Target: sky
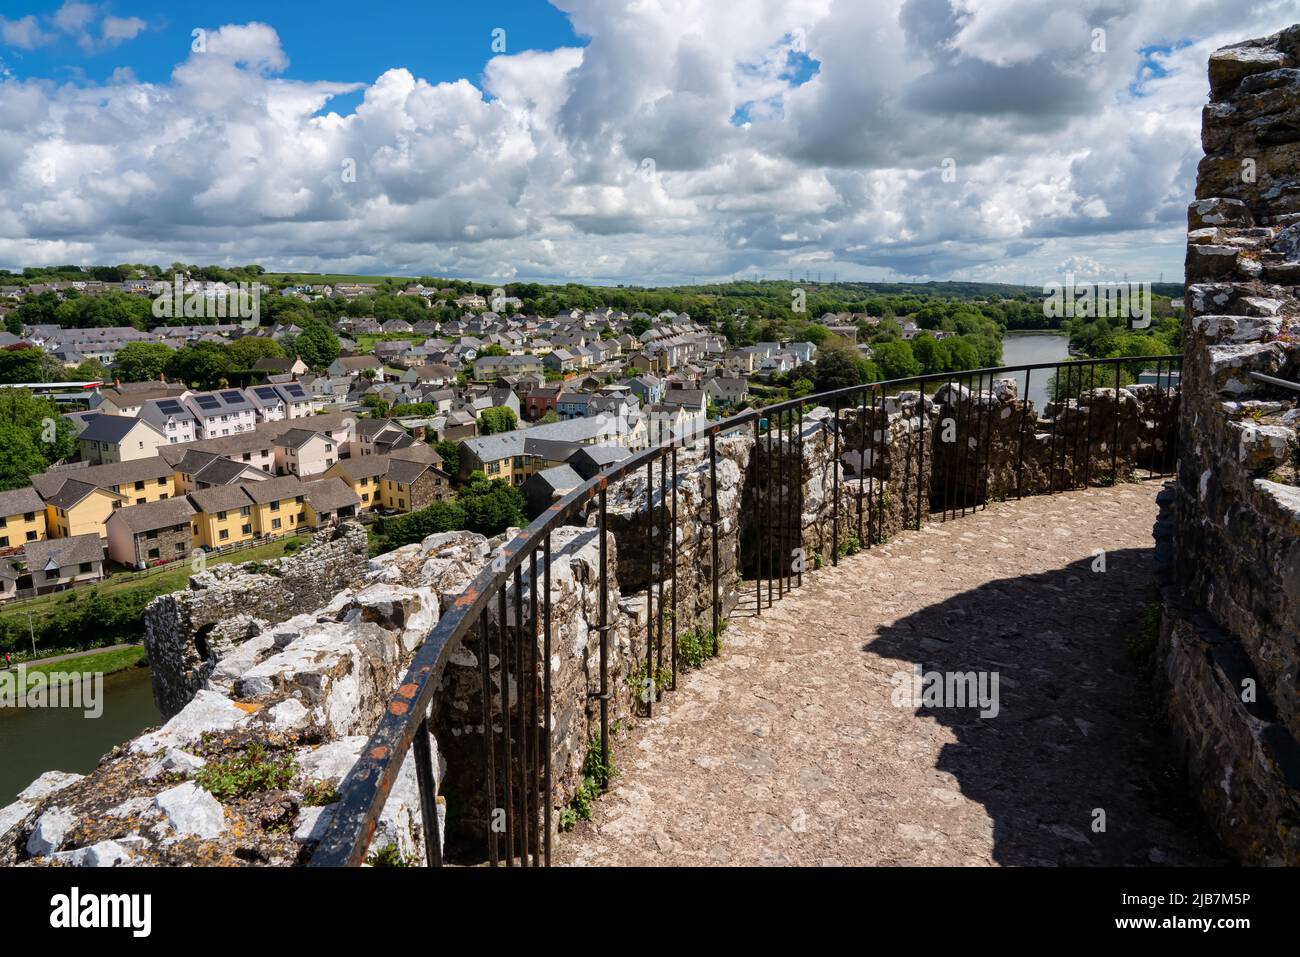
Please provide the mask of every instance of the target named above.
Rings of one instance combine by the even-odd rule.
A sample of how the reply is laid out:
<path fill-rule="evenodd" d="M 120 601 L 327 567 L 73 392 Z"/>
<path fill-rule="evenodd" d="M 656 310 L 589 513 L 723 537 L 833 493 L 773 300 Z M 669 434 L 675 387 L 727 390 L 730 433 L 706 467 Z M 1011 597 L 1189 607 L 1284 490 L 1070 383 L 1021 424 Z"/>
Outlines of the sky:
<path fill-rule="evenodd" d="M 480 280 L 662 285 L 746 277 L 902 281 L 961 279 L 1041 285 L 1072 274 L 1081 281 L 1181 281 L 1187 204 L 1193 195 L 1208 55 L 1216 48 L 1300 23 L 1300 0 L 525 0 L 468 3 L 242 2 L 4 2 L 0 7 L 0 267 L 136 262 L 263 265 L 272 270 L 439 276 Z"/>

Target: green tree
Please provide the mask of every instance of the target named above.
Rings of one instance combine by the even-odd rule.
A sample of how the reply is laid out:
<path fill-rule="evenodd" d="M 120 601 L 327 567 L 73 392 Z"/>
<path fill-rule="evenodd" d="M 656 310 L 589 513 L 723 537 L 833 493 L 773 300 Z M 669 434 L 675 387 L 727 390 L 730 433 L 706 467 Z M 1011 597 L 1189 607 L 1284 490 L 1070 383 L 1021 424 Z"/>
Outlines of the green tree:
<path fill-rule="evenodd" d="M 31 475 L 44 471 L 49 465 L 71 456 L 76 449 L 75 430 L 53 401 L 36 397 L 28 390 L 5 388 L 0 391 L 0 488 L 7 489 L 29 485 Z"/>
<path fill-rule="evenodd" d="M 443 460 L 442 470 L 454 478 L 459 474 L 460 454 L 459 442 L 448 440 L 442 440 L 433 443 L 433 448 Z"/>
<path fill-rule="evenodd" d="M 293 346 L 297 354 L 306 364 L 314 369 L 325 368 L 339 356 L 339 338 L 330 328 L 320 321 L 311 320 L 302 324 L 302 332 L 294 339 Z"/>
<path fill-rule="evenodd" d="M 513 410 L 507 406 L 485 408 L 478 417 L 479 431 L 481 435 L 489 435 L 512 431 L 517 427 L 517 419 Z"/>
<path fill-rule="evenodd" d="M 913 355 L 910 344 L 903 340 L 892 340 L 876 344 L 873 348 L 873 359 L 886 379 L 892 380 L 920 375 L 922 371 L 921 365 Z"/>
<path fill-rule="evenodd" d="M 866 363 L 861 357 L 844 348 L 829 348 L 819 352 L 814 368 L 813 380 L 817 392 L 824 392 L 860 384 L 866 382 Z"/>
<path fill-rule="evenodd" d="M 25 345 L 0 350 L 0 383 L 39 383 L 57 380 L 60 370 L 58 364 L 41 349 Z"/>
<path fill-rule="evenodd" d="M 230 343 L 228 350 L 234 369 L 252 369 L 258 360 L 265 358 L 283 358 L 285 354 L 279 343 L 269 337 L 255 336 L 244 336 Z"/>
<path fill-rule="evenodd" d="M 524 527 L 527 523 L 525 515 L 525 500 L 521 491 L 503 480 L 489 480 L 483 472 L 475 471 L 458 493 L 458 501 L 465 513 L 465 528 L 490 537 L 500 534 L 510 527 Z"/>
<path fill-rule="evenodd" d="M 140 382 L 158 379 L 163 372 L 174 353 L 172 349 L 160 343 L 134 342 L 125 345 L 116 352 L 114 359 L 114 373 L 122 382 Z"/>
<path fill-rule="evenodd" d="M 70 372 L 70 377 L 76 380 L 85 381 L 97 380 L 102 382 L 108 378 L 108 370 L 101 361 L 94 359 L 87 359 L 81 363 Z"/>
<path fill-rule="evenodd" d="M 228 349 L 225 345 L 213 342 L 198 342 L 181 348 L 171 355 L 165 367 L 165 371 L 169 377 L 186 383 L 196 388 L 212 388 L 219 387 L 233 367 Z"/>
<path fill-rule="evenodd" d="M 376 527 L 376 549 L 378 553 L 387 552 L 411 543 L 417 542 L 432 534 L 463 529 L 466 521 L 465 510 L 459 502 L 451 500 L 437 502 L 426 508 L 405 515 L 380 519 Z"/>

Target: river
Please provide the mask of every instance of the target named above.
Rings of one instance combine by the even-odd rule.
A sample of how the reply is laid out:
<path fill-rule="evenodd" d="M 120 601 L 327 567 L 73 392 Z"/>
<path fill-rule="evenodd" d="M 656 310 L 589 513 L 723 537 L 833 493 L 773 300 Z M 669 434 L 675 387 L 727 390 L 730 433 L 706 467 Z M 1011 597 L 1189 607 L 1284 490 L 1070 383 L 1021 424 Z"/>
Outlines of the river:
<path fill-rule="evenodd" d="M 1003 366 L 1030 365 L 1047 362 L 1061 362 L 1070 360 L 1067 337 L 1056 333 L 1022 332 L 1008 331 L 1003 337 Z M 1029 377 L 1029 398 L 1034 401 L 1036 409 L 1041 411 L 1047 399 L 1046 387 L 1052 370 L 1034 370 Z M 1025 373 L 1015 376 L 1019 384 L 1020 394 L 1024 396 Z"/>
<path fill-rule="evenodd" d="M 42 773 L 52 770 L 86 773 L 93 769 L 106 752 L 161 721 L 153 700 L 149 668 L 134 667 L 104 677 L 102 714 L 96 718 L 87 718 L 82 710 L 65 708 L 26 709 L 0 708 L 0 807 L 12 802 L 18 793 Z"/>

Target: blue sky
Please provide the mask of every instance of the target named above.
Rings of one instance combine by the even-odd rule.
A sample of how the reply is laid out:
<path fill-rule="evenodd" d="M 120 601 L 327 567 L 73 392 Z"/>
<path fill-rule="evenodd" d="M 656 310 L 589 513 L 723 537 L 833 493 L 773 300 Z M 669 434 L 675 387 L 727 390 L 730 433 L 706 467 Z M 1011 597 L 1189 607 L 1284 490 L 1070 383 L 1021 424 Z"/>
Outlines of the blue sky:
<path fill-rule="evenodd" d="M 0 15 L 0 268 L 67 262 L 262 263 L 272 269 L 654 284 L 790 274 L 885 280 L 971 279 L 1042 284 L 1072 273 L 1080 280 L 1179 278 L 1197 163 L 1207 57 L 1218 46 L 1277 31 L 1300 17 L 1295 0 L 1073 0 L 517 0 L 495 3 L 230 2 L 203 5 L 155 0 L 6 0 Z M 208 30 L 209 49 L 191 52 L 194 29 Z"/>
<path fill-rule="evenodd" d="M 18 78 L 40 77 L 61 80 L 104 82 L 120 67 L 129 67 L 142 82 L 163 83 L 188 52 L 194 28 L 214 28 L 227 23 L 266 22 L 277 31 L 291 62 L 282 75 L 292 79 L 370 82 L 391 66 L 403 66 L 432 81 L 478 78 L 492 52 L 492 30 L 504 28 L 508 53 L 581 45 L 566 16 L 552 5 L 536 0 L 504 0 L 478 3 L 429 0 L 408 3 L 325 0 L 310 3 L 227 0 L 220 4 L 121 0 L 101 7 L 112 15 L 141 18 L 149 25 L 131 41 L 86 51 L 71 35 L 47 26 L 59 38 L 30 50 L 5 49 L 4 60 Z M 3 15 L 11 21 L 32 15 L 40 19 L 52 17 L 62 4 L 5 0 Z"/>

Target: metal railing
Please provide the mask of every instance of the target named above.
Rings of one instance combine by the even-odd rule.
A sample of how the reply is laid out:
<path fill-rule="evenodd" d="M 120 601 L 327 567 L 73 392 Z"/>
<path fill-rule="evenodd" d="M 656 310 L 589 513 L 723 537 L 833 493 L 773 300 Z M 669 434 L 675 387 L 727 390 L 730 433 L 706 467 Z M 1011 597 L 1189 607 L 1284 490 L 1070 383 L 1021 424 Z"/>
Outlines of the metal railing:
<path fill-rule="evenodd" d="M 503 815 L 502 828 L 487 827 L 484 860 L 494 866 L 549 866 L 553 831 L 551 534 L 572 520 L 586 526 L 587 512 L 595 502 L 599 543 L 599 692 L 600 752 L 603 766 L 609 767 L 609 660 L 610 614 L 607 507 L 610 484 L 645 472 L 648 534 L 659 567 L 671 567 L 671 574 L 647 577 L 645 667 L 653 685 L 664 663 L 665 618 L 669 624 L 670 691 L 678 676 L 677 535 L 665 531 L 677 525 L 678 453 L 683 444 L 707 443 L 712 627 L 716 637 L 720 627 L 717 439 L 751 429 L 756 443 L 750 459 L 758 533 L 753 559 L 755 615 L 802 584 L 803 563 L 786 561 L 801 534 L 803 477 L 794 475 L 795 462 L 802 471 L 804 439 L 819 428 L 830 432 L 832 471 L 831 562 L 838 565 L 843 521 L 857 519 L 857 541 L 866 549 L 883 540 L 888 488 L 901 484 L 901 527 L 918 529 L 928 514 L 946 520 L 988 504 L 992 414 L 983 396 L 999 379 L 1024 377 L 1019 399 L 1028 399 L 1032 381 L 1047 382 L 1051 416 L 1033 420 L 1033 433 L 1047 445 L 1048 464 L 1036 463 L 1038 481 L 1027 481 L 1028 404 L 1021 407 L 1014 489 L 1003 490 L 1006 497 L 1118 482 L 1121 405 L 1116 392 L 1109 475 L 1092 474 L 1094 423 L 1073 399 L 1092 389 L 1118 388 L 1155 369 L 1155 393 L 1176 400 L 1180 354 L 1035 364 L 936 374 L 856 385 L 749 410 L 708 424 L 689 437 L 662 443 L 624 460 L 563 496 L 503 548 L 454 601 L 419 648 L 357 763 L 340 786 L 340 801 L 310 861 L 313 866 L 358 866 L 363 863 L 382 812 L 408 752 L 414 753 L 428 865 L 443 865 L 430 734 L 431 714 L 447 663 L 462 641 L 477 639 L 486 807 Z M 926 403 L 943 388 L 951 426 L 977 439 L 972 456 L 968 439 L 939 463 L 942 492 L 926 477 Z M 895 477 L 877 468 L 889 442 L 882 432 L 893 402 L 906 392 L 919 433 L 896 464 L 903 474 Z M 841 413 L 856 409 L 858 420 L 856 514 L 842 514 L 840 465 L 847 449 Z M 1150 477 L 1173 473 L 1177 428 L 1147 469 Z M 541 660 L 547 663 L 538 676 L 538 568 L 541 578 Z M 805 424 L 804 410 L 822 406 L 832 415 Z M 656 466 L 658 470 L 660 521 L 654 525 Z M 528 566 L 528 615 L 524 615 L 524 566 Z M 507 602 L 514 602 L 514 629 L 508 625 Z M 652 711 L 656 692 L 642 698 Z M 666 583 L 672 610 L 664 614 Z M 495 601 L 497 628 L 488 621 Z"/>

